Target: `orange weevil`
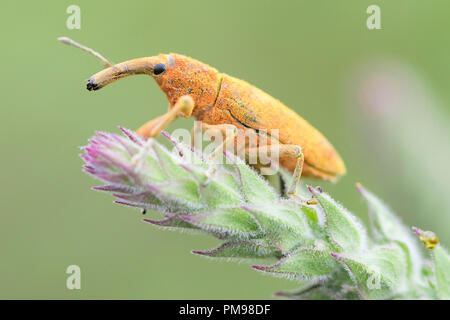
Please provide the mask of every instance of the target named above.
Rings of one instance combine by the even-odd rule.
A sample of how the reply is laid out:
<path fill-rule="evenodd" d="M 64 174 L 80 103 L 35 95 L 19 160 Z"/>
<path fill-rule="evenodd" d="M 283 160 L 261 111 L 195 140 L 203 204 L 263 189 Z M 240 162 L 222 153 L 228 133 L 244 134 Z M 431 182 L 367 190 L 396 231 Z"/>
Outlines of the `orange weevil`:
<path fill-rule="evenodd" d="M 172 53 L 134 59 L 113 65 L 98 53 L 67 38 L 58 38 L 62 42 L 82 49 L 98 57 L 107 68 L 95 74 L 88 80 L 87 87 L 89 91 L 98 90 L 113 82 L 131 75 L 145 74 L 151 76 L 166 95 L 169 102 L 169 112 L 148 122 L 138 129 L 137 133 L 147 138 L 157 136 L 167 125 L 178 117 L 189 117 L 193 116 L 207 127 L 216 126 L 222 130 L 227 127 L 239 128 L 244 132 L 250 130 L 257 132 L 279 129 L 278 140 L 269 135 L 269 144 L 277 144 L 279 148 L 280 165 L 293 173 L 293 180 L 286 193 L 295 195 L 301 175 L 324 180 L 335 181 L 347 171 L 343 161 L 334 148 L 322 134 L 299 115 L 275 98 L 246 82 L 223 73 L 208 65 L 186 56 Z"/>

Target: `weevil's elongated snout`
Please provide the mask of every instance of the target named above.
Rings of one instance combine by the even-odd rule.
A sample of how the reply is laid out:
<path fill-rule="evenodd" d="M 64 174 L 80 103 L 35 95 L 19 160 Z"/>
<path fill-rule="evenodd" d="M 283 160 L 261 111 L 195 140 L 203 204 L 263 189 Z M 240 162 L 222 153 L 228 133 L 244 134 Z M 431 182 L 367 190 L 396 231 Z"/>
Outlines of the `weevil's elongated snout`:
<path fill-rule="evenodd" d="M 186 56 L 172 53 L 170 54 L 161 54 L 154 56 L 134 59 L 120 63 L 99 72 L 94 75 L 88 80 L 87 87 L 88 91 L 98 90 L 111 83 L 123 78 L 133 75 L 146 74 L 152 77 L 166 96 L 171 106 L 174 106 L 180 97 L 187 95 L 191 96 L 194 100 L 195 108 L 193 112 L 194 115 L 206 108 L 213 106 L 220 86 L 221 77 L 217 70 L 201 62 Z"/>
<path fill-rule="evenodd" d="M 156 57 L 143 57 L 123 62 L 101 71 L 92 76 L 88 81 L 86 88 L 90 91 L 100 89 L 109 84 L 123 78 L 133 75 L 143 74 L 147 74 L 152 75 L 154 67 L 157 61 Z"/>

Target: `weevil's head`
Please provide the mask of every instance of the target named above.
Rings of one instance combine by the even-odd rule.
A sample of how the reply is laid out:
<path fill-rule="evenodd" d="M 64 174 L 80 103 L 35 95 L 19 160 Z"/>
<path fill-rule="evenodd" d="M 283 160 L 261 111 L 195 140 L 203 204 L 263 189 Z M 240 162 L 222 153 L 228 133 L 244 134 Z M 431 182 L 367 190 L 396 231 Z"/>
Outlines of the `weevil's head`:
<path fill-rule="evenodd" d="M 217 95 L 219 87 L 219 74 L 217 70 L 203 63 L 189 57 L 177 54 L 161 54 L 157 56 L 140 58 L 123 62 L 101 71 L 92 76 L 88 81 L 87 88 L 89 91 L 101 89 L 107 85 L 118 80 L 132 75 L 145 74 L 153 77 L 161 89 L 166 95 L 171 105 L 174 105 L 178 98 L 185 95 L 190 95 L 194 100 L 195 105 L 194 114 L 202 109 L 213 105 Z"/>

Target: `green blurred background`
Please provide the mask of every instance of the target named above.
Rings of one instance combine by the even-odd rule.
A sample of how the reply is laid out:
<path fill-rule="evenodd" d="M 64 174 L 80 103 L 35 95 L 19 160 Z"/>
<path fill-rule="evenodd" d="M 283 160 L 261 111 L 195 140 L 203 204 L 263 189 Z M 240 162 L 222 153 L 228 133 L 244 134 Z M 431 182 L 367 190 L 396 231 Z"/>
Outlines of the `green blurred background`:
<path fill-rule="evenodd" d="M 95 130 L 118 132 L 117 125 L 135 129 L 148 120 L 165 112 L 168 103 L 152 79 L 143 76 L 126 79 L 94 93 L 85 90 L 85 80 L 103 67 L 94 57 L 56 41 L 57 36 L 67 36 L 97 50 L 114 62 L 161 53 L 176 52 L 197 58 L 224 72 L 246 80 L 278 98 L 320 129 L 338 149 L 347 164 L 348 174 L 335 185 L 308 180 L 313 185 L 321 185 L 348 208 L 367 222 L 367 209 L 353 185 L 359 181 L 389 203 L 407 224 L 436 231 L 445 245 L 449 246 L 449 162 L 450 42 L 448 38 L 450 7 L 449 0 L 417 1 L 406 0 L 302 1 L 258 0 L 194 1 L 1 1 L 2 61 L 1 145 L 0 298 L 125 299 L 269 299 L 274 291 L 296 287 L 296 282 L 264 276 L 245 265 L 212 261 L 191 254 L 190 250 L 212 248 L 219 242 L 207 236 L 193 236 L 164 231 L 140 222 L 139 211 L 112 204 L 112 196 L 89 190 L 98 183 L 82 172 L 79 146 L 84 145 Z M 67 290 L 65 269 L 72 264 L 80 265 L 82 273 L 82 290 Z M 380 5 L 382 29 L 369 31 L 366 26 L 367 7 L 372 4 Z M 81 7 L 81 30 L 68 30 L 66 7 L 75 3 Z M 176 121 L 169 129 L 193 126 L 191 120 Z"/>

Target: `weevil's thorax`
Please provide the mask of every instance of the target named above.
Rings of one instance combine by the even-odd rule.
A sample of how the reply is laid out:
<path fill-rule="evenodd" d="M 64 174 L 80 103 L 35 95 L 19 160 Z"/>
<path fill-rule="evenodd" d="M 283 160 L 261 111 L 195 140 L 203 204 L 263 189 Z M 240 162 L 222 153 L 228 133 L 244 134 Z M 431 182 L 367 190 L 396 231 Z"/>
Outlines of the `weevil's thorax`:
<path fill-rule="evenodd" d="M 193 116 L 206 108 L 213 106 L 218 94 L 220 78 L 219 73 L 215 68 L 189 57 L 172 53 L 166 55 L 167 63 L 167 70 L 155 79 L 163 92 L 165 93 L 171 105 L 174 105 L 181 96 L 189 95 L 194 99 L 195 105 L 193 112 Z"/>

